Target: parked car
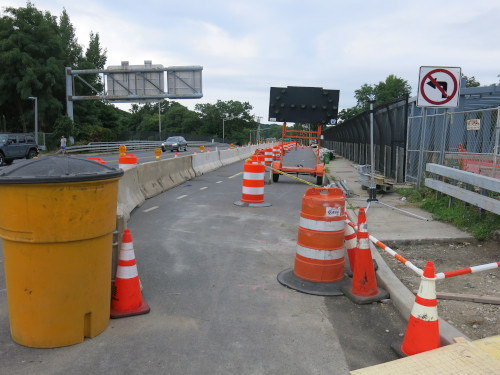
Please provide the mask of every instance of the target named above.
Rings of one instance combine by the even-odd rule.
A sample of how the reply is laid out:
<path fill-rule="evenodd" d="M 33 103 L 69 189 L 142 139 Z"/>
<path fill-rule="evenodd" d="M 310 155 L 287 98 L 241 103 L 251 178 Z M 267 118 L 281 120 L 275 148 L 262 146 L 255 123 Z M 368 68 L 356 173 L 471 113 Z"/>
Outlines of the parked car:
<path fill-rule="evenodd" d="M 38 147 L 35 141 L 35 138 L 33 134 L 16 133 L 4 133 L 0 135 L 0 165 L 7 164 L 12 164 L 13 160 L 26 158 L 29 159 L 37 156 L 39 152 Z"/>
<path fill-rule="evenodd" d="M 181 136 L 174 136 L 172 137 L 168 137 L 166 141 L 161 144 L 161 149 L 164 153 L 168 150 L 173 151 L 186 151 L 188 146 L 186 140 Z"/>

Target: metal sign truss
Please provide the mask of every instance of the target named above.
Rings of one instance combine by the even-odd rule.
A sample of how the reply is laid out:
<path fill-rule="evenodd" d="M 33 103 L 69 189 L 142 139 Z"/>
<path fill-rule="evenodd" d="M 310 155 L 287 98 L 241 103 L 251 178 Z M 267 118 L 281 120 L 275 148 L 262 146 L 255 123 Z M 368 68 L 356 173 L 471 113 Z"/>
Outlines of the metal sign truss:
<path fill-rule="evenodd" d="M 145 61 L 145 65 L 135 65 L 129 66 L 127 62 L 122 62 L 122 66 L 110 66 L 106 69 L 73 70 L 69 67 L 66 68 L 66 92 L 67 114 L 73 121 L 73 102 L 79 100 L 104 100 L 116 102 L 126 102 L 157 101 L 165 99 L 198 99 L 202 97 L 202 66 L 178 66 L 164 67 L 160 65 L 152 65 L 150 61 Z M 81 75 L 98 74 L 102 75 L 103 89 L 100 90 L 86 80 Z M 95 95 L 80 95 L 76 94 L 75 78 L 81 81 L 95 93 Z M 167 91 L 164 87 L 165 81 L 163 72 L 167 72 Z"/>

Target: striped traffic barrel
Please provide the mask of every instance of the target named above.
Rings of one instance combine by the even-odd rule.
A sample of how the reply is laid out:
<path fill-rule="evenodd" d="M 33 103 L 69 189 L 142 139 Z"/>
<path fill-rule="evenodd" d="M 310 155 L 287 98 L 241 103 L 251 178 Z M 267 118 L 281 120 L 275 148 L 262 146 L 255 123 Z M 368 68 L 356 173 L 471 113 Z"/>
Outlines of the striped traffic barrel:
<path fill-rule="evenodd" d="M 248 203 L 264 203 L 264 189 L 265 171 L 265 167 L 263 163 L 263 156 L 259 155 L 252 155 L 251 160 L 244 164 L 242 195 L 241 201 Z"/>
<path fill-rule="evenodd" d="M 344 221 L 345 197 L 340 188 L 309 188 L 303 196 L 294 268 L 294 274 L 298 277 L 305 280 L 324 283 L 340 281 L 344 276 L 345 256 L 344 234 L 345 236 Z"/>
<path fill-rule="evenodd" d="M 269 147 L 270 148 L 265 148 L 264 152 L 265 160 L 265 165 L 271 165 L 273 160 L 273 149 Z"/>

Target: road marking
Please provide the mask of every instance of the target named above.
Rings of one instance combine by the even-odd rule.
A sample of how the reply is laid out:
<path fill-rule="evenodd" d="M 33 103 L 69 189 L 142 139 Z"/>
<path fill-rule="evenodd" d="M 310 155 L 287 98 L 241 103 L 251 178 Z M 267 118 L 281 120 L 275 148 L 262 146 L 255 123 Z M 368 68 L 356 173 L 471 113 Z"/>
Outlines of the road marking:
<path fill-rule="evenodd" d="M 215 183 L 219 184 L 223 182 L 224 181 L 218 181 Z"/>
<path fill-rule="evenodd" d="M 177 200 L 182 199 L 188 196 L 189 195 L 182 195 L 178 197 L 175 199 L 179 199 Z"/>
<path fill-rule="evenodd" d="M 204 187 L 200 188 L 200 190 L 204 190 L 208 188 L 209 187 Z"/>
<path fill-rule="evenodd" d="M 242 172 L 240 172 L 232 176 L 228 177 L 228 179 L 231 179 L 240 175 L 244 173 Z"/>
<path fill-rule="evenodd" d="M 150 208 L 142 211 L 145 213 L 147 213 L 156 209 L 160 207 L 157 206 L 154 206 Z"/>

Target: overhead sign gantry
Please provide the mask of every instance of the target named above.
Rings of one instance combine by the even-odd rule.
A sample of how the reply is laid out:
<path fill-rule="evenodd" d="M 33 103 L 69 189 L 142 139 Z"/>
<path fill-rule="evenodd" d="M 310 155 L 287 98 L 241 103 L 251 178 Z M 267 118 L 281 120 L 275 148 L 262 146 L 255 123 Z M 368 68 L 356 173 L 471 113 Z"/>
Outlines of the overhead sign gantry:
<path fill-rule="evenodd" d="M 126 60 L 119 66 L 110 66 L 106 69 L 73 70 L 69 67 L 66 68 L 66 90 L 67 114 L 73 121 L 73 101 L 80 100 L 104 100 L 116 102 L 127 102 L 156 101 L 164 99 L 198 99 L 202 97 L 202 66 L 179 66 L 163 67 L 163 65 L 153 65 L 151 61 L 145 61 L 144 65 L 130 65 Z M 105 84 L 103 90 L 98 89 L 80 76 L 87 74 L 103 74 Z M 80 80 L 96 94 L 80 96 L 76 94 L 75 78 Z M 165 90 L 165 83 L 164 72 L 167 72 L 167 90 Z"/>

